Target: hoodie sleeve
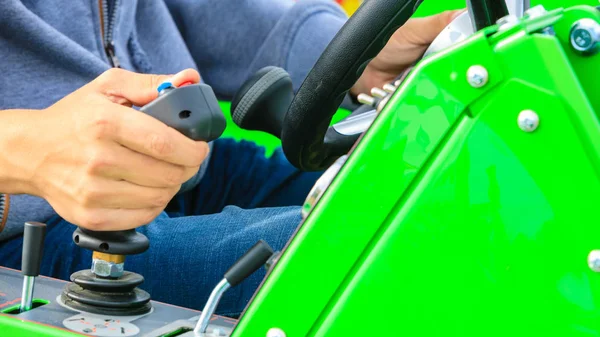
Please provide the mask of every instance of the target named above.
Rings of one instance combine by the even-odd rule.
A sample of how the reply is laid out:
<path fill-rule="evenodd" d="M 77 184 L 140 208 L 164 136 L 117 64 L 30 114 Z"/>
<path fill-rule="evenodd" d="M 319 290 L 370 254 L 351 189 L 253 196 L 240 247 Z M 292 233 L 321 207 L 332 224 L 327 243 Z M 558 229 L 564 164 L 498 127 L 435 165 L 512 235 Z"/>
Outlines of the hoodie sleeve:
<path fill-rule="evenodd" d="M 24 223 L 28 221 L 34 221 L 45 222 L 57 214 L 52 208 L 44 199 L 34 196 L 21 194 L 23 195 L 1 195 L 0 216 L 0 242 L 10 239 L 23 233 L 24 227 Z"/>
<path fill-rule="evenodd" d="M 296 91 L 318 58 L 347 19 L 346 13 L 332 0 L 245 0 L 165 0 L 168 7 L 206 83 L 211 85 L 221 98 L 231 98 L 246 79 L 259 69 L 266 66 L 278 66 L 287 70 L 291 75 Z"/>

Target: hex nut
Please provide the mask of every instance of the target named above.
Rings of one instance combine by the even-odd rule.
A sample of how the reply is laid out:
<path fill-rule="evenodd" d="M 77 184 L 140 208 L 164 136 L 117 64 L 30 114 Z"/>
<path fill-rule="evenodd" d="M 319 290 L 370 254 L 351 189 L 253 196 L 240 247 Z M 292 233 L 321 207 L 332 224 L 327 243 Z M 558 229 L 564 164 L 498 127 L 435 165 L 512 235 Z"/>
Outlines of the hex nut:
<path fill-rule="evenodd" d="M 108 262 L 103 260 L 97 259 L 93 259 L 92 266 L 91 270 L 95 275 L 103 277 L 112 277 L 117 278 L 122 276 L 124 272 L 124 263 L 118 263 Z"/>

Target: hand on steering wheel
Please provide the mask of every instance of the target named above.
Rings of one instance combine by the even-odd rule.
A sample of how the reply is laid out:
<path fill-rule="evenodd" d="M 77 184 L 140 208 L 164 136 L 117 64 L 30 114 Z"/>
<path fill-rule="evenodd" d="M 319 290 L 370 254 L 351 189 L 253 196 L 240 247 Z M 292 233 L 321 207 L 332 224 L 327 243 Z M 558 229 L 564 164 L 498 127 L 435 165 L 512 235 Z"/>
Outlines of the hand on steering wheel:
<path fill-rule="evenodd" d="M 397 75 L 422 56 L 428 46 L 453 18 L 460 15 L 462 11 L 454 11 L 427 18 L 409 20 L 421 1 L 413 0 L 367 0 L 346 23 L 327 47 L 308 75 L 295 96 L 291 90 L 291 81 L 283 69 L 270 67 L 261 70 L 243 86 L 232 104 L 233 120 L 244 129 L 266 131 L 280 138 L 287 158 L 296 167 L 306 171 L 320 171 L 328 167 L 338 158 L 348 152 L 358 139 L 362 132 L 354 132 L 355 126 L 349 128 L 352 132 L 340 132 L 329 124 L 349 90 L 356 94 L 381 85 L 394 79 Z M 475 13 L 475 22 L 480 25 L 491 24 L 508 13 L 505 2 L 491 4 L 484 0 L 467 0 L 471 14 Z M 363 116 L 350 116 L 361 122 Z"/>
<path fill-rule="evenodd" d="M 411 18 L 400 28 L 393 34 L 389 41 L 379 54 L 371 61 L 357 82 L 350 91 L 352 95 L 357 96 L 362 93 L 369 94 L 372 87 L 382 88 L 384 84 L 392 82 L 398 75 L 402 73 L 419 59 L 444 28 L 466 10 L 462 10 L 446 11 L 437 15 L 420 18 Z"/>

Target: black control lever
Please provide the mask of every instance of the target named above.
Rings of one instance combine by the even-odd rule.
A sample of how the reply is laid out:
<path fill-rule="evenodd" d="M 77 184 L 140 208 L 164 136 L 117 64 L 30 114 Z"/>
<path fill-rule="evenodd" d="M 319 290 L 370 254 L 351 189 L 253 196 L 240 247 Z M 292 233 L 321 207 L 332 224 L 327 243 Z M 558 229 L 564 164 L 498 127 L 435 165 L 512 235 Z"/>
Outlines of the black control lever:
<path fill-rule="evenodd" d="M 35 281 L 35 279 L 40 273 L 41 262 L 43 255 L 44 241 L 46 234 L 46 224 L 37 222 L 25 222 L 22 257 L 22 265 L 21 267 L 24 277 L 21 300 L 20 312 L 25 312 L 31 310 L 32 304 Z"/>
<path fill-rule="evenodd" d="M 274 253 L 271 247 L 263 240 L 260 240 L 251 248 L 238 260 L 233 264 L 225 274 L 223 279 L 219 283 L 212 292 L 202 312 L 198 322 L 193 332 L 197 336 L 206 332 L 211 317 L 214 313 L 223 294 L 231 287 L 238 285 L 245 279 L 256 271 L 268 261 Z"/>

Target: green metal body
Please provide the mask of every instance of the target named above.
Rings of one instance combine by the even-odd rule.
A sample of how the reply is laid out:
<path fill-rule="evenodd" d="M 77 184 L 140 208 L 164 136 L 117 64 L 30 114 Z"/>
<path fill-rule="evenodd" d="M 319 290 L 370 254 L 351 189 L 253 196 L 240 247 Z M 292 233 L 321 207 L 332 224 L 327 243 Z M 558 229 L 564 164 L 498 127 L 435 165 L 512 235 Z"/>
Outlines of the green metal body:
<path fill-rule="evenodd" d="M 600 67 L 600 54 L 585 57 L 572 51 L 568 38 L 571 25 L 580 18 L 592 18 L 600 23 L 600 12 L 593 7 L 581 6 L 565 10 L 559 9 L 500 33 L 495 26 L 479 33 L 463 43 L 422 61 L 392 98 L 353 152 L 327 191 L 308 216 L 241 319 L 232 336 L 264 336 L 271 327 L 283 329 L 287 337 L 380 335 L 395 336 L 600 336 L 600 274 L 589 270 L 587 259 L 589 252 L 600 247 L 600 124 L 598 118 L 600 99 L 597 78 Z M 489 71 L 489 84 L 476 90 L 465 79 L 468 68 L 480 64 Z M 540 117 L 540 127 L 532 133 L 522 131 L 517 124 L 519 112 L 533 109 Z M 546 26 L 554 26 L 556 37 L 538 33 Z"/>

